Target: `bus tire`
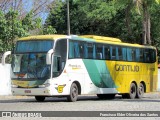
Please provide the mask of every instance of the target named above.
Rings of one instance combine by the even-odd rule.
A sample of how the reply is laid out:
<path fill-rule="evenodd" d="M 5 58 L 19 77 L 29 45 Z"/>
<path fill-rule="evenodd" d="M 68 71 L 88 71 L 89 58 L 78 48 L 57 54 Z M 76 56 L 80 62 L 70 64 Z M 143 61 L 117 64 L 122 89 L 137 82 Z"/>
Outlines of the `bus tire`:
<path fill-rule="evenodd" d="M 131 83 L 130 88 L 129 94 L 127 94 L 128 97 L 127 98 L 131 99 L 135 99 L 137 91 L 135 83 Z"/>
<path fill-rule="evenodd" d="M 45 97 L 43 96 L 35 96 L 35 99 L 39 102 L 43 102 L 45 99 Z"/>
<path fill-rule="evenodd" d="M 70 90 L 70 95 L 68 96 L 67 97 L 68 102 L 73 102 L 77 101 L 78 97 L 78 88 L 76 84 L 77 83 L 72 83 Z"/>
<path fill-rule="evenodd" d="M 136 97 L 139 98 L 139 99 L 143 97 L 144 93 L 144 87 L 143 83 L 140 83 L 139 87 L 137 88 L 137 92 Z"/>

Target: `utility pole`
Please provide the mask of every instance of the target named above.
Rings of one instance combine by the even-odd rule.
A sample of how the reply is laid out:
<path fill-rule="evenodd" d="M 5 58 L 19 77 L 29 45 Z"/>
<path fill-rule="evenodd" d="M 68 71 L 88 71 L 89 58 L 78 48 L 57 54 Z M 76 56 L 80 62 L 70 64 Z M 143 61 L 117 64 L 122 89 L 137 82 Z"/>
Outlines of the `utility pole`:
<path fill-rule="evenodd" d="M 69 9 L 69 0 L 67 0 L 67 27 L 68 35 L 70 35 L 70 22 Z"/>

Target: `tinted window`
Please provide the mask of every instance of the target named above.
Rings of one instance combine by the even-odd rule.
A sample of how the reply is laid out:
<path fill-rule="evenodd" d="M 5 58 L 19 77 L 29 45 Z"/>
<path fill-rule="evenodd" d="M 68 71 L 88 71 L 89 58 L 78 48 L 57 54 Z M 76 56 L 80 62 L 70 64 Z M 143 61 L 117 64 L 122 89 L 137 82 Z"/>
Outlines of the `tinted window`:
<path fill-rule="evenodd" d="M 69 46 L 69 58 L 75 58 L 92 59 L 97 59 L 110 60 L 121 61 L 138 62 L 142 62 L 151 63 L 156 61 L 156 51 L 152 49 L 148 49 L 132 47 L 128 47 L 124 46 L 116 45 L 103 44 L 97 43 L 89 43 L 77 41 L 70 41 Z"/>
<path fill-rule="evenodd" d="M 37 40 L 33 41 L 34 40 L 30 41 L 18 41 L 16 45 L 16 49 L 15 52 L 17 53 L 32 52 L 48 52 L 49 50 L 53 48 L 53 41 L 49 40 L 45 41 L 47 40 Z"/>
<path fill-rule="evenodd" d="M 103 45 L 99 44 L 97 44 L 96 47 L 96 59 L 103 59 Z"/>
<path fill-rule="evenodd" d="M 109 60 L 110 60 L 110 47 L 106 45 L 104 47 L 104 59 Z"/>
<path fill-rule="evenodd" d="M 110 46 L 110 50 L 111 60 L 116 60 L 116 46 Z"/>

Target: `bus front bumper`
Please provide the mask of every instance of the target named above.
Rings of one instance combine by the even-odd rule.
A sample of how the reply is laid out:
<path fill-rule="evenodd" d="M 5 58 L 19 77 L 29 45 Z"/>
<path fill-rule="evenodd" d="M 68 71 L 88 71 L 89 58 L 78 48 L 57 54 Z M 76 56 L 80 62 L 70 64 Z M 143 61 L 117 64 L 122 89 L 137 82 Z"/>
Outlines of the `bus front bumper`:
<path fill-rule="evenodd" d="M 11 88 L 12 95 L 28 96 L 51 96 L 51 94 L 49 88 Z"/>

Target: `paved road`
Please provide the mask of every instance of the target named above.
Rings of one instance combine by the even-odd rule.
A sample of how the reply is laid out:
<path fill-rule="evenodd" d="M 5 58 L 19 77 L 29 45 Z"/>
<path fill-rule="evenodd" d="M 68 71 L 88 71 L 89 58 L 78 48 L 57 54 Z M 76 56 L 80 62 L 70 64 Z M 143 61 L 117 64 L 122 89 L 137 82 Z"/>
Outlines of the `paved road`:
<path fill-rule="evenodd" d="M 160 93 L 154 93 L 150 94 L 145 94 L 143 98 L 139 100 L 139 99 L 132 100 L 128 99 L 122 99 L 121 96 L 116 96 L 116 98 L 112 100 L 100 100 L 95 96 L 79 96 L 79 98 L 77 102 L 67 102 L 65 98 L 48 98 L 44 101 L 46 102 L 35 102 L 37 101 L 33 98 L 35 97 L 22 97 L 4 96 L 0 96 L 0 111 L 160 111 Z M 119 120 L 123 120 L 127 119 L 130 120 L 134 120 L 137 118 L 135 117 L 125 118 L 119 117 L 121 118 L 117 118 L 107 117 L 108 118 L 103 117 L 104 118 L 100 117 L 96 118 L 85 118 L 94 120 L 95 119 L 97 120 L 102 119 L 107 120 L 105 119 L 110 119 L 114 120 L 115 119 Z M 158 118 L 159 117 L 142 118 L 142 117 L 138 119 L 144 120 L 142 119 L 149 120 L 153 119 L 157 120 L 160 119 L 160 117 Z M 62 119 L 66 120 L 66 118 L 53 118 L 56 120 Z M 76 120 L 78 119 L 73 117 L 71 118 L 67 118 L 68 119 L 73 120 L 71 119 Z M 77 118 L 83 120 L 85 119 L 83 118 Z M 44 118 L 47 119 L 52 119 L 50 118 Z"/>

